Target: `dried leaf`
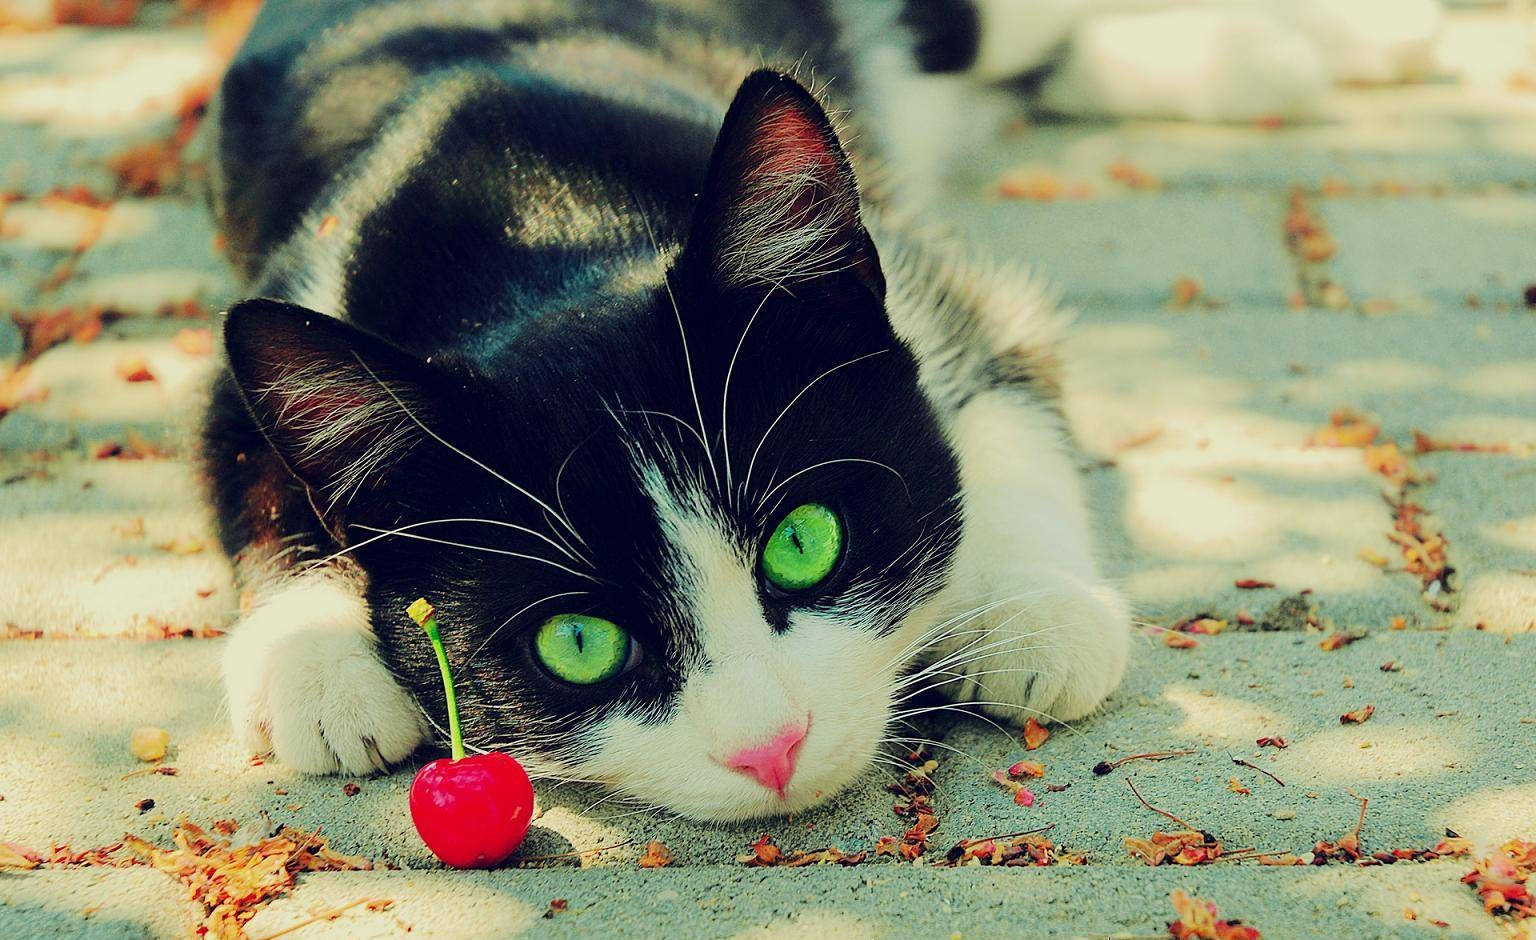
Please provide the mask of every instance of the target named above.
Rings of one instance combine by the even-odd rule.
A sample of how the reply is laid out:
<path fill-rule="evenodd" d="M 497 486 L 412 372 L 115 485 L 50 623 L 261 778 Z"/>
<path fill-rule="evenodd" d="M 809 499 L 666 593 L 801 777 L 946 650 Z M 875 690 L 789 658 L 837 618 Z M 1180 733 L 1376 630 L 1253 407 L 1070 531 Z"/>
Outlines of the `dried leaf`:
<path fill-rule="evenodd" d="M 205 327 L 199 328 L 188 328 L 180 330 L 172 340 L 172 344 L 180 351 L 188 355 L 197 356 L 209 355 L 212 351 L 213 345 L 211 330 Z"/>
<path fill-rule="evenodd" d="M 1365 637 L 1365 633 L 1343 632 L 1335 632 L 1326 636 L 1318 645 L 1321 650 L 1331 652 L 1353 643 Z"/>
<path fill-rule="evenodd" d="M 1361 724 L 1368 720 L 1374 712 L 1374 705 L 1367 704 L 1361 708 L 1345 713 L 1340 716 L 1340 724 Z"/>
<path fill-rule="evenodd" d="M 652 840 L 647 843 L 644 851 L 638 861 L 639 867 L 649 869 L 667 867 L 673 864 L 674 860 L 672 853 L 666 845 L 659 841 Z"/>
<path fill-rule="evenodd" d="M 28 870 L 38 867 L 41 863 L 41 856 L 16 844 L 0 842 L 0 871 L 9 869 L 14 870 Z"/>
<path fill-rule="evenodd" d="M 1310 438 L 1309 443 L 1325 447 L 1363 447 L 1374 442 L 1380 431 L 1379 424 L 1363 414 L 1350 408 L 1340 408 L 1331 414 L 1327 425 L 1315 432 Z"/>
<path fill-rule="evenodd" d="M 1276 587 L 1275 582 L 1249 578 L 1251 579 L 1240 579 L 1234 582 L 1234 586 L 1239 589 L 1251 590 L 1256 589 L 1267 589 Z"/>
<path fill-rule="evenodd" d="M 1193 637 L 1176 631 L 1164 631 L 1162 635 L 1162 641 L 1165 646 L 1175 649 L 1188 649 L 1197 647 L 1200 642 Z"/>
<path fill-rule="evenodd" d="M 1515 839 L 1504 844 L 1497 853 L 1477 861 L 1473 869 L 1462 878 L 1463 883 L 1470 885 L 1482 899 L 1485 909 L 1489 914 L 1506 915 L 1517 920 L 1536 916 L 1536 898 L 1531 891 L 1532 875 L 1536 873 L 1536 842 Z"/>
<path fill-rule="evenodd" d="M 1050 736 L 1050 731 L 1042 725 L 1035 717 L 1031 716 L 1026 723 L 1023 734 L 1023 738 L 1026 750 L 1031 751 L 1035 750 L 1042 746 Z"/>
<path fill-rule="evenodd" d="M 1261 940 L 1261 934 L 1257 929 L 1244 925 L 1239 920 L 1220 920 L 1216 904 L 1187 895 L 1181 889 L 1174 889 L 1171 893 L 1171 900 L 1178 918 L 1168 924 L 1168 931 L 1173 940 Z"/>
<path fill-rule="evenodd" d="M 1267 736 L 1256 739 L 1256 745 L 1260 747 L 1273 747 L 1279 749 L 1283 749 L 1289 746 L 1284 738 L 1279 736 Z"/>
<path fill-rule="evenodd" d="M 125 381 L 132 383 L 156 381 L 157 377 L 142 356 L 134 355 L 128 355 L 118 359 L 115 367 L 116 375 Z"/>

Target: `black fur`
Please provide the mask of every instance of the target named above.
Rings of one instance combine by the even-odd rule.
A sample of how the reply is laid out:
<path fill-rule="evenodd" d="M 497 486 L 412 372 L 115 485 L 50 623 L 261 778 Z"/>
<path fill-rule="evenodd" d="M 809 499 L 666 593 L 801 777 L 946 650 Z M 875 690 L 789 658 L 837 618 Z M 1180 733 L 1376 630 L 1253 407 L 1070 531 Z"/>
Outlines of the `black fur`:
<path fill-rule="evenodd" d="M 964 71 L 973 64 L 979 52 L 981 36 L 981 20 L 973 0 L 903 0 L 899 20 L 912 31 L 914 38 L 914 54 L 918 65 L 923 71 L 939 73 Z"/>
<path fill-rule="evenodd" d="M 637 455 L 703 488 L 749 557 L 786 510 L 808 500 L 835 504 L 849 525 L 847 555 L 834 578 L 809 597 L 760 592 L 766 619 L 783 630 L 791 604 L 835 607 L 859 596 L 871 630 L 888 629 L 940 583 L 958 532 L 956 463 L 918 386 L 915 362 L 886 320 L 879 260 L 861 224 L 853 173 L 819 104 L 786 75 L 762 71 L 747 79 L 728 118 L 725 107 L 751 56 L 721 52 L 719 36 L 748 27 L 745 13 L 701 23 L 657 4 L 574 3 L 570 22 L 483 27 L 442 20 L 430 3 L 377 36 L 354 24 L 376 9 L 361 3 L 276 3 L 266 6 L 222 93 L 223 224 L 255 289 L 270 298 L 236 305 L 225 324 L 229 371 L 219 378 L 206 429 L 209 469 L 226 548 L 243 556 L 246 577 L 311 561 L 393 527 L 452 516 L 503 520 L 569 542 L 592 562 L 589 568 L 533 535 L 480 523 L 433 524 L 414 533 L 492 550 L 469 550 L 395 535 L 356 548 L 383 655 L 441 721 L 436 663 L 403 608 L 423 594 L 439 608 L 467 720 L 506 739 L 522 728 L 575 730 L 617 704 L 657 717 L 699 655 L 694 625 L 682 621 L 655 507 L 635 473 Z M 713 245 L 755 165 L 772 143 L 751 137 L 755 113 L 782 108 L 819 131 L 793 145 L 823 148 L 828 177 L 800 209 L 810 215 L 838 212 L 837 263 L 779 288 L 728 276 Z M 415 120 L 422 107 L 448 108 L 424 155 L 389 180 L 375 209 L 337 222 L 350 242 L 339 311 L 301 309 L 303 259 L 330 247 L 300 223 L 354 181 L 386 123 Z M 586 688 L 557 681 L 535 662 L 529 636 L 543 619 L 560 612 L 595 612 L 629 628 L 645 652 L 637 667 L 612 682 Z M 326 84 L 357 62 L 383 59 L 406 70 L 396 94 L 368 113 L 336 114 L 343 126 L 316 146 L 304 123 Z M 408 405 L 315 453 L 303 445 L 319 424 L 396 398 Z M 353 489 L 338 489 L 353 461 L 396 433 L 389 457 Z M 530 498 L 434 438 L 435 434 L 563 513 L 584 545 Z M 737 484 L 771 426 L 745 495 L 717 480 L 728 453 Z M 779 46 L 816 27 L 814 3 L 791 31 L 759 33 Z M 796 477 L 760 509 L 756 498 L 805 467 L 850 458 L 877 463 L 837 463 Z M 732 360 L 727 439 L 721 439 L 723 390 Z M 304 369 L 330 377 L 324 388 L 292 381 Z M 544 595 L 588 591 L 526 609 Z"/>

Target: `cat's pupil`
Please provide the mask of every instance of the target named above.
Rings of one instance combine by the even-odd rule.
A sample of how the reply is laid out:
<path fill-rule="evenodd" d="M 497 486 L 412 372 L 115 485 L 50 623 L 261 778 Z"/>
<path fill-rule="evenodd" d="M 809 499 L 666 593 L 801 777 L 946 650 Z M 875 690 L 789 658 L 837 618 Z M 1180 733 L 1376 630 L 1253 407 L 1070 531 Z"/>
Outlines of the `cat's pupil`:
<path fill-rule="evenodd" d="M 576 625 L 572 632 L 572 637 L 578 652 L 579 653 L 583 652 L 583 631 L 580 625 Z"/>
<path fill-rule="evenodd" d="M 796 549 L 801 555 L 805 554 L 805 549 L 797 530 L 791 526 L 788 531 L 789 537 Z"/>

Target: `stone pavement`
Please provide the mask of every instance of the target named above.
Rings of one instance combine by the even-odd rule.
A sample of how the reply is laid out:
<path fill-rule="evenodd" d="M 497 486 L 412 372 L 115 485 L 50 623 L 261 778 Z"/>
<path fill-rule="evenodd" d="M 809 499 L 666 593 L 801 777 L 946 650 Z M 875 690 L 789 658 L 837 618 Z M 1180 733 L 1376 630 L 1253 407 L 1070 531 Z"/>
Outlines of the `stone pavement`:
<path fill-rule="evenodd" d="M 527 933 L 702 936 L 1164 936 L 1174 888 L 1203 896 L 1273 938 L 1323 935 L 1505 937 L 1518 927 L 1488 914 L 1461 878 L 1472 860 L 1265 867 L 1239 850 L 1309 855 L 1357 827 L 1365 854 L 1432 847 L 1454 829 L 1480 858 L 1511 837 L 1536 838 L 1536 322 L 1523 294 L 1536 278 L 1536 70 L 1520 26 L 1502 13 L 1457 13 L 1443 50 L 1455 78 L 1410 88 L 1339 91 L 1327 122 L 1305 127 L 1196 127 L 1161 123 L 1007 126 L 954 170 L 941 216 L 972 242 L 1045 275 L 1082 314 L 1071 341 L 1068 406 L 1083 444 L 1108 567 L 1133 596 L 1144 633 L 1129 680 L 1101 715 L 1061 729 L 1027 756 L 1017 731 L 948 715 L 929 722 L 937 828 L 917 864 L 879 855 L 855 867 L 747 868 L 737 860 L 765 832 L 787 850 L 865 851 L 906 829 L 883 771 L 813 813 L 743 825 L 703 826 L 617 803 L 575 785 L 540 787 L 541 813 L 519 858 L 565 856 L 489 873 L 446 872 L 422 850 L 404 810 L 408 771 L 364 780 L 303 778 L 240 753 L 226 733 L 214 664 L 237 600 L 198 503 L 184 436 L 210 368 L 208 316 L 234 295 L 199 198 L 196 151 L 124 153 L 171 139 L 218 68 L 221 30 L 154 4 L 133 28 L 0 33 L 0 310 L 18 312 L 0 324 L 0 842 L 44 853 L 55 842 L 79 851 L 137 835 L 165 847 L 179 821 L 238 820 L 243 840 L 285 824 L 324 832 L 335 849 L 379 862 L 379 870 L 308 873 L 245 926 L 258 939 L 364 899 L 393 900 L 298 928 L 294 936 L 504 936 Z M 0 873 L 0 936 L 183 936 L 204 913 L 174 878 L 146 868 L 58 865 Z M 1084 866 L 940 868 L 955 842 L 1044 827 L 1058 855 L 1084 856 Z M 1127 780 L 1147 802 L 1209 833 L 1233 859 L 1149 868 L 1122 841 L 1181 828 L 1141 805 Z M 143 773 L 126 748 L 131 728 L 168 728 L 175 776 Z M 1046 766 L 1031 807 L 1018 806 L 990 774 L 1027 757 Z M 671 847 L 675 866 L 649 872 L 635 863 L 648 839 Z M 1095 763 L 1169 749 L 1193 753 L 1094 774 Z M 1364 724 L 1339 719 L 1370 704 Z"/>

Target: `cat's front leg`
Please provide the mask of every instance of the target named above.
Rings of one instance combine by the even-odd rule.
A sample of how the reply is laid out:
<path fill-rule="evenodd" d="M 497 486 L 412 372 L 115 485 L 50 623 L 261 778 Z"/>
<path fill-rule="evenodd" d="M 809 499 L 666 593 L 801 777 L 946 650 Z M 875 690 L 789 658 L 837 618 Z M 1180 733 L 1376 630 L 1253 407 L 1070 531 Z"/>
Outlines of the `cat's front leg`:
<path fill-rule="evenodd" d="M 1100 577 L 1093 555 L 1080 478 L 1055 417 L 1022 392 L 996 391 L 977 396 L 961 411 L 952 432 L 960 459 L 965 503 L 965 529 L 952 571 L 943 638 L 927 658 L 937 687 L 955 700 L 982 703 L 987 712 L 1022 724 L 1029 716 L 1070 722 L 1096 709 L 1123 679 L 1130 651 L 1130 609 L 1120 593 Z"/>
<path fill-rule="evenodd" d="M 235 735 L 253 754 L 270 755 L 302 772 L 364 774 L 382 770 L 408 757 L 426 737 L 426 724 L 416 703 L 385 666 L 377 654 L 366 602 L 356 580 L 334 570 L 318 569 L 303 573 L 286 574 L 257 588 L 255 604 L 234 628 L 223 653 L 223 673 Z"/>

